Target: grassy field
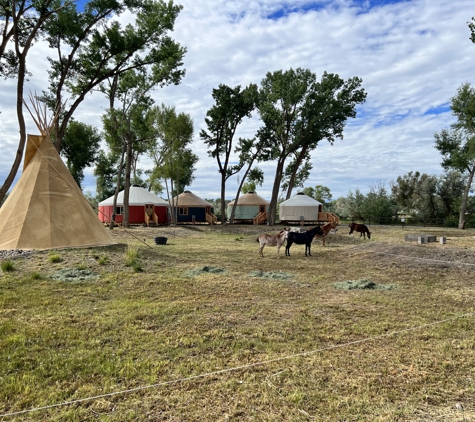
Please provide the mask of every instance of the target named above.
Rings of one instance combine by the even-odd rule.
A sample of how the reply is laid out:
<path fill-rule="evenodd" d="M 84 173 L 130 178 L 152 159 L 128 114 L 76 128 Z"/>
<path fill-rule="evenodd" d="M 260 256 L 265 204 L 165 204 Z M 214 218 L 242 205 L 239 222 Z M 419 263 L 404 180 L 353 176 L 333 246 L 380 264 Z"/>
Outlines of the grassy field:
<path fill-rule="evenodd" d="M 259 258 L 256 234 L 266 230 L 275 233 L 279 228 L 244 226 L 192 226 L 175 228 L 133 228 L 127 233 L 117 228 L 113 234 L 120 244 L 116 247 L 37 252 L 32 257 L 1 261 L 0 289 L 0 420 L 10 421 L 462 421 L 475 421 L 475 232 L 450 229 L 422 229 L 373 226 L 371 242 L 348 235 L 346 226 L 330 236 L 325 249 L 315 240 L 310 258 L 304 256 L 304 246 L 292 245 L 290 257 L 276 255 L 276 248 L 264 248 L 264 258 Z M 404 233 L 422 233 L 448 237 L 446 243 L 419 244 L 404 242 Z M 335 284 L 364 279 L 380 289 L 340 289 Z M 167 245 L 154 245 L 154 236 L 168 236 Z"/>

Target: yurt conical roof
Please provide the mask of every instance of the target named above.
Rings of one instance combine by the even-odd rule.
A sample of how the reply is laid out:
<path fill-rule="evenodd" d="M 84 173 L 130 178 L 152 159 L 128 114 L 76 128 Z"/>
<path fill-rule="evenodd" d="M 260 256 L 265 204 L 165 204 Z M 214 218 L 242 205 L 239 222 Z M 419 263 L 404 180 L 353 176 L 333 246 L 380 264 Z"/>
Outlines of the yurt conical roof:
<path fill-rule="evenodd" d="M 151 192 L 144 188 L 136 185 L 130 186 L 129 195 L 129 205 L 138 205 L 151 204 L 163 206 L 169 206 L 168 202 Z M 112 196 L 99 203 L 99 206 L 106 206 L 113 205 L 114 196 Z M 122 191 L 118 194 L 116 206 L 122 206 L 124 202 L 124 191 Z"/>
<path fill-rule="evenodd" d="M 206 207 L 208 206 L 213 207 L 213 205 L 206 201 L 198 197 L 198 196 L 187 190 L 172 199 L 172 205 L 180 207 Z"/>
<path fill-rule="evenodd" d="M 112 245 L 116 243 L 100 221 L 56 150 L 49 135 L 48 128 L 40 125 L 35 119 L 42 136 L 28 135 L 24 163 L 23 173 L 0 210 L 0 250 L 17 249 L 45 249 Z M 47 120 L 38 115 L 39 123 L 43 123 Z"/>
<path fill-rule="evenodd" d="M 239 196 L 238 200 L 237 205 L 269 205 L 270 203 L 269 201 L 256 194 L 255 192 L 249 192 L 247 193 Z M 235 199 L 228 204 L 228 206 L 230 206 L 234 205 Z"/>

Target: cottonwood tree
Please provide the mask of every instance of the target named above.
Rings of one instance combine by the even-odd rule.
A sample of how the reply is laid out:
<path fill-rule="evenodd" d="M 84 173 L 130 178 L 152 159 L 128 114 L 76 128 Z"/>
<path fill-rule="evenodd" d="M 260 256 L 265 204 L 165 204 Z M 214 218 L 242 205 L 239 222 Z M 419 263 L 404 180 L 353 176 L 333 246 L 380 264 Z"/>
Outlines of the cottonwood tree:
<path fill-rule="evenodd" d="M 310 176 L 313 165 L 312 166 L 310 151 L 307 151 L 305 157 L 300 157 L 300 151 L 296 151 L 291 162 L 285 167 L 284 173 L 282 178 L 281 187 L 281 191 L 285 193 L 285 198 L 290 197 L 293 188 L 304 187 L 304 183 Z M 292 183 L 292 190 L 290 187 Z"/>
<path fill-rule="evenodd" d="M 377 219 L 381 218 L 386 220 L 391 218 L 396 212 L 396 205 L 392 202 L 391 197 L 383 183 L 379 182 L 375 185 L 370 187 L 370 191 L 366 195 L 362 204 L 361 211 L 365 218 L 370 218 Z"/>
<path fill-rule="evenodd" d="M 306 187 L 303 189 L 303 193 L 304 193 L 308 196 L 324 204 L 331 201 L 332 197 L 331 191 L 328 187 L 321 185 L 317 185 L 314 187 Z"/>
<path fill-rule="evenodd" d="M 441 154 L 443 158 L 442 165 L 445 169 L 454 169 L 467 174 L 467 180 L 463 197 L 460 207 L 458 229 L 465 229 L 465 216 L 468 199 L 475 173 L 475 89 L 468 83 L 464 83 L 458 90 L 456 95 L 451 98 L 450 105 L 453 114 L 458 119 L 455 123 L 451 125 L 450 129 L 444 129 L 440 132 L 435 134 L 435 147 Z"/>
<path fill-rule="evenodd" d="M 241 193 L 249 192 L 249 186 L 254 186 L 254 191 L 256 185 L 262 186 L 264 179 L 264 172 L 258 167 L 253 167 L 256 162 L 265 161 L 269 159 L 269 151 L 265 146 L 265 140 L 264 142 L 254 137 L 250 139 L 240 138 L 234 152 L 239 154 L 239 162 L 237 166 L 241 169 L 244 169 L 244 173 L 241 175 L 233 205 L 229 219 L 230 224 L 233 224 L 235 213 L 239 198 Z M 246 182 L 249 185 L 245 188 Z"/>
<path fill-rule="evenodd" d="M 193 121 L 190 115 L 185 113 L 177 113 L 175 107 L 171 106 L 166 106 L 162 104 L 160 107 L 155 107 L 150 116 L 149 125 L 154 132 L 153 139 L 149 142 L 147 150 L 148 155 L 154 160 L 154 166 L 150 179 L 151 183 L 158 183 L 159 180 L 164 180 L 168 198 L 170 203 L 173 196 L 178 196 L 183 190 L 185 186 L 190 185 L 194 178 L 195 165 L 198 161 L 198 157 L 189 147 L 193 140 L 194 127 L 193 126 Z M 179 203 L 175 203 L 171 209 L 172 223 L 177 224 L 177 218 L 176 213 Z"/>
<path fill-rule="evenodd" d="M 156 76 L 152 73 L 147 73 L 145 68 L 131 70 L 119 76 L 117 75 L 110 81 L 108 86 L 103 85 L 103 89 L 110 101 L 110 106 L 102 118 L 107 141 L 112 148 L 121 151 L 117 181 L 113 204 L 113 210 L 115 211 L 117 197 L 121 183 L 122 168 L 124 167 L 124 205 L 123 226 L 128 228 L 129 220 L 129 192 L 131 184 L 132 171 L 135 178 L 137 170 L 137 165 L 140 155 L 144 153 L 155 135 L 153 130 L 148 123 L 150 116 L 153 111 L 153 100 L 149 94 L 157 85 Z M 113 228 L 114 213 L 111 220 L 110 228 Z"/>
<path fill-rule="evenodd" d="M 49 72 L 50 92 L 43 92 L 52 109 L 63 102 L 64 95 L 68 95 L 69 105 L 55 126 L 55 148 L 60 152 L 65 131 L 70 119 L 87 94 L 96 90 L 107 80 L 112 80 L 130 71 L 145 71 L 153 75 L 157 85 L 178 84 L 186 71 L 180 69 L 186 49 L 170 38 L 169 34 L 174 28 L 175 20 L 182 8 L 171 1 L 153 0 L 130 1 L 112 0 L 96 0 L 85 3 L 83 11 L 78 11 L 74 3 L 60 10 L 54 18 L 50 19 L 46 27 L 48 33 L 47 40 L 52 51 L 58 53 L 56 58 L 49 57 L 51 68 Z M 133 22 L 123 26 L 113 18 L 128 10 L 135 18 Z"/>
<path fill-rule="evenodd" d="M 350 191 L 347 198 L 345 202 L 346 210 L 346 214 L 354 219 L 361 220 L 365 218 L 364 209 L 364 205 L 365 197 L 358 187 L 354 193 Z"/>
<path fill-rule="evenodd" d="M 401 176 L 398 176 L 396 181 L 391 183 L 391 192 L 393 197 L 398 205 L 404 213 L 409 213 L 414 210 L 415 206 L 414 202 L 415 198 L 415 192 L 417 188 L 417 184 L 420 177 L 420 172 L 416 171 L 415 173 L 411 172 Z"/>
<path fill-rule="evenodd" d="M 114 195 L 117 186 L 118 166 L 121 160 L 120 155 L 121 151 L 112 151 L 109 144 L 109 151 L 100 150 L 95 162 L 95 166 L 93 170 L 93 173 L 96 178 L 96 197 L 99 202 Z M 119 191 L 124 188 L 122 183 L 121 185 L 121 178 L 119 178 Z"/>
<path fill-rule="evenodd" d="M 29 72 L 26 65 L 26 60 L 32 46 L 44 33 L 45 24 L 64 7 L 72 5 L 72 1 L 49 0 L 37 1 L 20 1 L 0 0 L 0 77 L 16 79 L 16 111 L 19 129 L 19 139 L 18 146 L 14 161 L 7 177 L 0 189 L 0 204 L 4 198 L 15 178 L 22 159 L 26 141 L 26 127 L 23 112 L 24 86 Z"/>
<path fill-rule="evenodd" d="M 439 176 L 437 188 L 437 193 L 440 199 L 444 217 L 450 217 L 460 210 L 461 205 L 466 184 L 467 184 L 467 176 L 457 171 L 451 170 Z M 467 202 L 467 209 L 468 207 L 468 200 Z"/>
<path fill-rule="evenodd" d="M 94 163 L 98 154 L 101 137 L 96 127 L 72 120 L 68 126 L 64 137 L 61 155 L 66 158 L 66 164 L 69 170 L 79 187 L 84 179 L 84 169 Z"/>
<path fill-rule="evenodd" d="M 471 41 L 475 44 L 475 18 L 474 16 L 471 20 L 471 22 L 468 22 L 469 29 L 471 30 L 471 38 L 470 36 Z"/>
<path fill-rule="evenodd" d="M 290 157 L 294 158 L 293 168 L 294 172 L 289 178 L 287 194 L 288 199 L 294 186 L 298 171 L 303 163 L 321 140 L 327 139 L 332 145 L 336 138 L 342 138 L 345 125 L 347 119 L 356 116 L 356 105 L 365 101 L 366 93 L 361 87 L 361 79 L 356 77 L 344 81 L 338 75 L 326 73 L 322 75 L 321 81 L 317 82 L 316 75 L 309 70 L 299 68 L 295 70 L 269 72 L 262 81 L 259 92 L 258 109 L 263 125 L 258 131 L 258 137 L 269 148 L 271 159 L 277 161 L 271 200 L 269 207 L 268 225 L 273 225 L 275 221 L 277 203 L 286 161 Z"/>
<path fill-rule="evenodd" d="M 442 215 L 441 208 L 440 199 L 438 195 L 438 186 L 439 182 L 437 176 L 419 172 L 410 172 L 405 175 L 398 177 L 396 182 L 392 184 L 391 189 L 392 195 L 395 201 L 403 211 L 416 215 L 424 220 L 437 217 Z"/>
<path fill-rule="evenodd" d="M 1 27 L 2 35 L 0 57 L 2 75 L 18 75 L 17 94 L 17 113 L 19 117 L 20 138 L 18 151 L 10 172 L 4 184 L 0 189 L 0 199 L 5 195 L 15 178 L 23 153 L 26 138 L 25 125 L 22 112 L 23 86 L 26 69 L 25 61 L 26 55 L 34 40 L 40 35 L 47 41 L 51 51 L 57 52 L 57 59 L 49 58 L 51 67 L 49 72 L 50 90 L 42 94 L 52 111 L 58 110 L 60 104 L 65 104 L 64 95 L 68 96 L 70 102 L 57 121 L 54 132 L 56 150 L 61 151 L 63 138 L 68 124 L 74 113 L 87 94 L 98 89 L 99 85 L 107 79 L 131 70 L 147 66 L 160 78 L 162 84 L 178 83 L 185 72 L 180 69 L 185 49 L 167 35 L 173 30 L 175 20 L 182 7 L 160 0 L 96 0 L 85 3 L 83 11 L 78 11 L 74 1 L 65 2 L 48 0 L 40 2 L 11 2 L 0 0 L 0 18 L 5 17 Z M 128 10 L 136 20 L 123 27 L 114 18 Z M 15 50 L 7 50 L 6 43 L 12 39 L 15 44 Z M 13 32 L 7 26 L 13 21 Z"/>
<path fill-rule="evenodd" d="M 221 205 L 221 210 L 220 215 L 222 224 L 226 221 L 225 206 L 226 181 L 232 176 L 240 171 L 245 163 L 241 160 L 235 166 L 230 163 L 234 149 L 233 143 L 237 128 L 242 121 L 244 117 L 251 117 L 251 113 L 255 109 L 258 96 L 258 92 L 257 85 L 251 84 L 242 90 L 240 85 L 233 88 L 221 83 L 218 88 L 212 90 L 212 96 L 216 103 L 208 110 L 205 120 L 207 128 L 200 131 L 200 138 L 208 148 L 208 155 L 217 160 L 218 168 L 220 175 Z"/>

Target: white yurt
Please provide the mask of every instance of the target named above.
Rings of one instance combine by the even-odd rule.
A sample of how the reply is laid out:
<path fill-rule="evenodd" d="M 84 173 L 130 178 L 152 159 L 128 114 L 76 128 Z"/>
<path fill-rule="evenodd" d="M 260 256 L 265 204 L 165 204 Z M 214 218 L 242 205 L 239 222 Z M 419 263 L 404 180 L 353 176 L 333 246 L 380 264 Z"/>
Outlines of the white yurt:
<path fill-rule="evenodd" d="M 283 202 L 279 206 L 279 220 L 282 222 L 315 222 L 319 220 L 319 213 L 323 213 L 323 204 L 301 192 L 299 192 L 291 198 Z"/>

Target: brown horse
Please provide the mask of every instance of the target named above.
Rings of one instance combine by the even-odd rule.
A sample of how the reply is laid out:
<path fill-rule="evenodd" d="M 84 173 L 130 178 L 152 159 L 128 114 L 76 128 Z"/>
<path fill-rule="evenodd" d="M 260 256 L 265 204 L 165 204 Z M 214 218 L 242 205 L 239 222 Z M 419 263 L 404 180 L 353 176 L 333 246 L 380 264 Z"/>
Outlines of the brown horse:
<path fill-rule="evenodd" d="M 257 238 L 257 242 L 260 242 L 259 256 L 263 258 L 263 250 L 266 245 L 271 246 L 277 246 L 277 255 L 279 254 L 280 248 L 284 243 L 287 238 L 290 229 L 283 229 L 276 235 L 272 235 L 264 233 L 260 234 Z"/>
<path fill-rule="evenodd" d="M 349 235 L 350 235 L 355 231 L 360 233 L 360 238 L 363 234 L 364 239 L 366 239 L 366 234 L 368 235 L 368 239 L 371 239 L 371 233 L 366 225 L 362 224 L 353 223 L 349 224 L 350 230 Z"/>
<path fill-rule="evenodd" d="M 316 239 L 317 237 L 322 239 L 322 246 L 325 246 L 325 241 L 327 236 L 330 231 L 330 230 L 334 229 L 337 230 L 337 225 L 339 225 L 335 222 L 329 222 L 320 227 L 323 233 L 323 236 L 316 234 L 315 237 Z"/>

